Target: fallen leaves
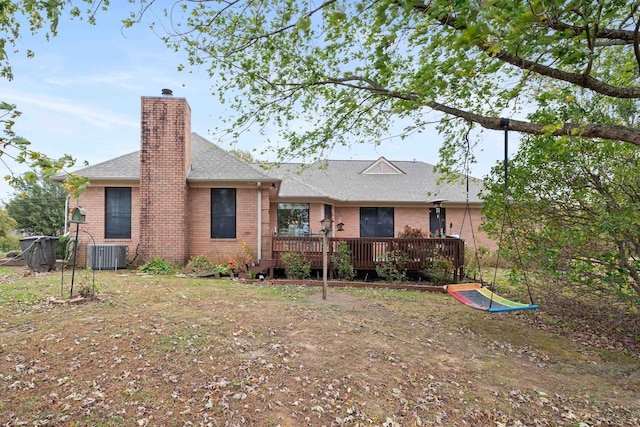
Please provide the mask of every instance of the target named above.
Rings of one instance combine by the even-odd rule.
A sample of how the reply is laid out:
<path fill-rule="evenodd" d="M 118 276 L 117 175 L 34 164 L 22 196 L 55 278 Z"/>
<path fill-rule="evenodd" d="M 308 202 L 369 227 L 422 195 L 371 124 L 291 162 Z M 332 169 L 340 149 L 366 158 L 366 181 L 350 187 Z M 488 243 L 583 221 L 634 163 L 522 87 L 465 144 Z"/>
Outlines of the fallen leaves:
<path fill-rule="evenodd" d="M 589 399 L 586 393 L 569 393 L 585 381 L 592 385 L 605 380 L 596 376 L 580 381 L 557 372 L 558 356 L 552 357 L 534 344 L 518 345 L 487 337 L 467 325 L 449 325 L 446 319 L 425 312 L 430 300 L 421 295 L 402 301 L 402 294 L 376 294 L 354 297 L 335 289 L 334 296 L 343 295 L 346 303 L 328 308 L 308 300 L 309 291 L 293 288 L 274 291 L 235 284 L 232 290 L 227 284 L 168 282 L 156 291 L 154 286 L 124 282 L 125 291 L 106 290 L 101 300 L 80 306 L 4 305 L 0 324 L 11 327 L 0 332 L 0 425 L 30 425 L 85 424 L 159 426 L 168 424 L 214 426 L 220 425 L 433 426 L 491 425 L 495 426 L 606 425 L 638 426 L 638 415 L 623 389 L 606 379 L 606 386 L 620 393 L 610 399 Z M 497 375 L 500 365 L 510 369 Z M 536 384 L 525 382 L 523 377 L 531 378 Z"/>

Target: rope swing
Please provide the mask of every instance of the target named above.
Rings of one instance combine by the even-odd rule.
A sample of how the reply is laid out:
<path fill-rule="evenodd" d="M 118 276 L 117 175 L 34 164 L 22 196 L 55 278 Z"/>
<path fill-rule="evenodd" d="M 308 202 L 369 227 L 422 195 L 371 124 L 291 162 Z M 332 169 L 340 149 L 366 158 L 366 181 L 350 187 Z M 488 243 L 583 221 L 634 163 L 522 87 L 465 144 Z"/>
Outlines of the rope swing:
<path fill-rule="evenodd" d="M 530 310 L 539 308 L 534 303 L 527 275 L 524 269 L 519 247 L 514 235 L 513 239 L 519 264 L 522 271 L 530 300 L 530 304 L 525 304 L 509 300 L 494 293 L 484 286 L 478 253 L 475 234 L 471 217 L 469 198 L 470 153 L 469 136 L 470 128 L 466 135 L 466 150 L 465 157 L 466 179 L 466 205 L 460 232 L 468 213 L 472 231 L 473 242 L 480 279 L 480 283 L 470 283 L 446 285 L 445 290 L 458 301 L 472 308 L 489 312 L 491 313 L 509 311 Z M 504 131 L 504 208 L 500 234 L 498 244 L 498 251 L 494 273 L 493 283 L 496 282 L 502 244 L 507 222 L 512 230 L 514 225 L 510 213 L 509 204 L 510 200 L 508 182 L 509 173 L 508 166 L 508 141 L 509 119 L 502 118 L 500 124 Z"/>

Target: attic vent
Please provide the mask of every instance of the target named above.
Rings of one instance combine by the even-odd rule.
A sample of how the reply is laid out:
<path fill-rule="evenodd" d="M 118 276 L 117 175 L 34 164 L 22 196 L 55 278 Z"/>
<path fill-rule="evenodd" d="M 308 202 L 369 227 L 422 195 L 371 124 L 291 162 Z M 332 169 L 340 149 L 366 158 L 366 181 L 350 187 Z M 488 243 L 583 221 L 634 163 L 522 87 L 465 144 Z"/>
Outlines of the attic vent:
<path fill-rule="evenodd" d="M 374 174 L 385 174 L 387 175 L 404 174 L 404 172 L 393 164 L 387 160 L 383 157 L 382 157 L 376 161 L 366 168 L 362 173 L 367 175 Z"/>
<path fill-rule="evenodd" d="M 101 244 L 99 245 L 89 245 L 89 261 L 90 267 L 94 270 L 111 270 L 126 269 L 126 258 L 128 250 L 128 246 L 124 245 Z"/>

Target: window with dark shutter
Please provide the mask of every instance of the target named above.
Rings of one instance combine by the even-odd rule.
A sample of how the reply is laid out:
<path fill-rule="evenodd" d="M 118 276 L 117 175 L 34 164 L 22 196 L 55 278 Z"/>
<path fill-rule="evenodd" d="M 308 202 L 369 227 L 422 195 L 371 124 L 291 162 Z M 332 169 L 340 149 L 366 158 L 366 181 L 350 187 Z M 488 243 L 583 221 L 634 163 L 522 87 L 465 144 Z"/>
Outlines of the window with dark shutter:
<path fill-rule="evenodd" d="M 211 238 L 236 238 L 236 188 L 211 188 Z"/>
<path fill-rule="evenodd" d="M 105 187 L 105 238 L 110 239 L 127 239 L 131 238 L 131 187 Z"/>

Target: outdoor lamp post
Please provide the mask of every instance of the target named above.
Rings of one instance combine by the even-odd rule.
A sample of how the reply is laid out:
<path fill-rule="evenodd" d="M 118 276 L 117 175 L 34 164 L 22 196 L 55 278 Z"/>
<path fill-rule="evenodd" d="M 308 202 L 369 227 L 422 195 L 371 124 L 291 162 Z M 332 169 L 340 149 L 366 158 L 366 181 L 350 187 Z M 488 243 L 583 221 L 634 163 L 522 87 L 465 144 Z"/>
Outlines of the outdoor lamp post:
<path fill-rule="evenodd" d="M 322 239 L 323 265 L 323 292 L 322 296 L 323 300 L 326 300 L 327 294 L 327 288 L 328 286 L 327 281 L 328 259 L 328 244 L 327 235 L 332 229 L 332 225 L 333 221 L 330 217 L 326 217 L 320 221 L 321 225 L 320 231 L 322 232 L 323 240 Z"/>

